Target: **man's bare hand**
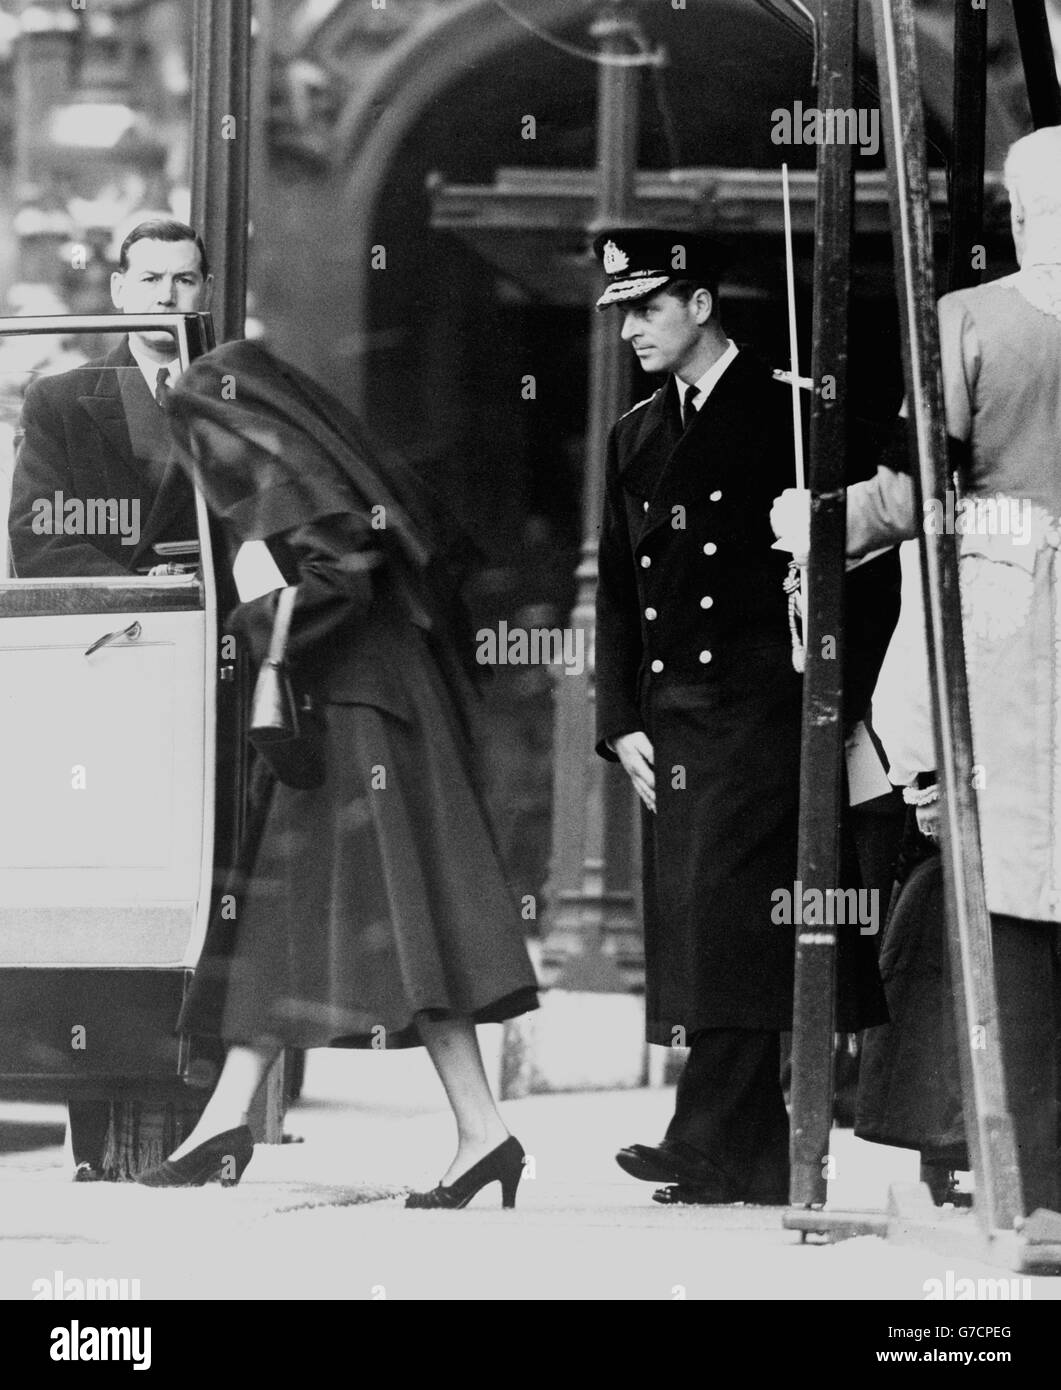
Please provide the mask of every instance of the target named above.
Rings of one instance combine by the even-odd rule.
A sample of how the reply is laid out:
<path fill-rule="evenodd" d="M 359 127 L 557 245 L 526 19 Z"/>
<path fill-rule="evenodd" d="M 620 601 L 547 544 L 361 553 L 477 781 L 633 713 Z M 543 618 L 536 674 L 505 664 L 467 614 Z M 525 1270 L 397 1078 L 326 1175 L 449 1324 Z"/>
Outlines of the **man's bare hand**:
<path fill-rule="evenodd" d="M 623 768 L 631 780 L 637 793 L 648 809 L 654 812 L 656 808 L 653 747 L 645 732 L 637 731 L 619 737 L 612 741 L 612 747 L 619 759 Z"/>
<path fill-rule="evenodd" d="M 915 814 L 918 829 L 923 836 L 936 841 L 941 833 L 940 825 L 941 819 L 940 814 L 941 804 L 937 801 L 927 805 L 917 807 Z"/>

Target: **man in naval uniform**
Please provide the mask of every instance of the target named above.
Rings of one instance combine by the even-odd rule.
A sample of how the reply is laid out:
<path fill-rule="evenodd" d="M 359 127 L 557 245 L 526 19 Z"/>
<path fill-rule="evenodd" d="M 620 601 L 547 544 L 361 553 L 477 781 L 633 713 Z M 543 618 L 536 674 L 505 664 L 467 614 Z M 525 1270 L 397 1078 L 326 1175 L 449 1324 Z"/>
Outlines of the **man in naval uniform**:
<path fill-rule="evenodd" d="M 599 550 L 596 644 L 597 749 L 622 764 L 643 803 L 643 877 L 647 1037 L 652 1044 L 689 1046 L 672 1120 L 661 1144 L 635 1144 L 616 1155 L 621 1168 L 637 1178 L 669 1185 L 656 1194 L 658 1201 L 788 1203 L 789 1129 L 781 1082 L 781 1034 L 792 1027 L 794 940 L 793 916 L 778 911 L 777 889 L 795 894 L 802 684 L 794 668 L 785 596 L 787 557 L 772 548 L 771 503 L 792 475 L 794 453 L 790 386 L 728 337 L 719 318 L 719 248 L 705 236 L 668 231 L 618 229 L 602 233 L 593 244 L 610 281 L 597 306 L 619 306 L 623 334 L 645 371 L 666 374 L 656 392 L 622 417 L 611 432 Z M 867 700 L 896 615 L 896 576 L 874 560 L 847 584 L 847 607 L 862 611 L 847 627 L 845 711 L 856 719 Z M 840 930 L 837 1028 L 852 1032 L 885 1019 L 873 941 L 854 925 Z"/>

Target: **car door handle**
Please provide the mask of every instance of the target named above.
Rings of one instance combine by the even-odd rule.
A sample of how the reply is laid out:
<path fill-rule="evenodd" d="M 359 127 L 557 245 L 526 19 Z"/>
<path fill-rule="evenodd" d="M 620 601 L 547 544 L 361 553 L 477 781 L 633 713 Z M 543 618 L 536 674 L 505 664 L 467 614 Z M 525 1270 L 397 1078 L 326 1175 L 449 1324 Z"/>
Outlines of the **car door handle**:
<path fill-rule="evenodd" d="M 95 641 L 83 654 L 88 657 L 104 646 L 120 638 L 124 637 L 132 641 L 137 640 L 141 634 L 141 625 L 139 621 L 135 621 L 124 629 L 106 634 Z"/>

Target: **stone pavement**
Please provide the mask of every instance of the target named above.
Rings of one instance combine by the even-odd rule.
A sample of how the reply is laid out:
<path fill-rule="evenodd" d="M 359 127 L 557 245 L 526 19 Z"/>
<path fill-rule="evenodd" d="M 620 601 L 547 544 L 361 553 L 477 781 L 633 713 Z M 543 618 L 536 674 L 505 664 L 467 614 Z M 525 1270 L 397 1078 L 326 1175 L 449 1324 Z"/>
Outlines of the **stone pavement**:
<path fill-rule="evenodd" d="M 310 1053 L 303 1099 L 288 1115 L 287 1132 L 303 1142 L 259 1147 L 239 1188 L 160 1191 L 129 1185 L 73 1185 L 63 1148 L 61 1107 L 7 1103 L 0 1112 L 0 1299 L 27 1299 L 71 1279 L 136 1279 L 142 1299 L 379 1299 L 565 1300 L 782 1299 L 924 1300 L 926 1280 L 1008 1278 L 1008 1271 L 867 1236 L 831 1245 L 807 1245 L 781 1227 L 781 1210 L 761 1208 L 663 1208 L 651 1202 L 651 1186 L 625 1177 L 611 1157 L 621 1144 L 658 1138 L 671 1111 L 671 1091 L 649 1089 L 535 1096 L 504 1104 L 506 1120 L 533 1160 L 514 1212 L 501 1211 L 496 1184 L 462 1212 L 405 1211 L 399 1197 L 409 1187 L 431 1187 L 448 1161 L 453 1126 L 423 1052 L 377 1054 L 322 1051 Z M 883 1209 L 889 1183 L 916 1179 L 915 1155 L 859 1142 L 847 1131 L 834 1133 L 831 1206 Z M 1061 1278 L 1038 1277 L 1008 1292 L 1038 1301 L 1061 1298 Z"/>

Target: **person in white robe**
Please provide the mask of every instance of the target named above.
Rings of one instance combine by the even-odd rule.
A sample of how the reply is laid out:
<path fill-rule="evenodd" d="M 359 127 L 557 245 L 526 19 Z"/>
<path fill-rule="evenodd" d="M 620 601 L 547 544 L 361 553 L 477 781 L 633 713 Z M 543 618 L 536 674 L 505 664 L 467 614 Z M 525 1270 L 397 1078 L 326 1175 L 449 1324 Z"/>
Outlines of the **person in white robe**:
<path fill-rule="evenodd" d="M 888 468 L 848 490 L 848 555 L 852 558 L 917 535 L 918 527 L 953 532 L 957 538 L 985 888 L 992 921 L 1005 1080 L 1015 1126 L 1026 1209 L 1058 1207 L 1056 1011 L 1061 1003 L 1058 927 L 1061 922 L 1061 126 L 1041 129 L 1013 144 L 1004 167 L 1019 272 L 990 283 L 944 295 L 939 304 L 939 332 L 948 434 L 966 448 L 954 495 L 917 516 L 911 477 Z M 891 780 L 906 787 L 923 829 L 934 834 L 938 803 L 931 790 L 916 789 L 917 773 L 935 768 L 918 568 L 906 558 L 903 610 L 873 701 L 874 725 L 891 760 Z M 798 558 L 808 551 L 808 494 L 791 489 L 778 499 L 771 518 L 775 531 Z"/>

